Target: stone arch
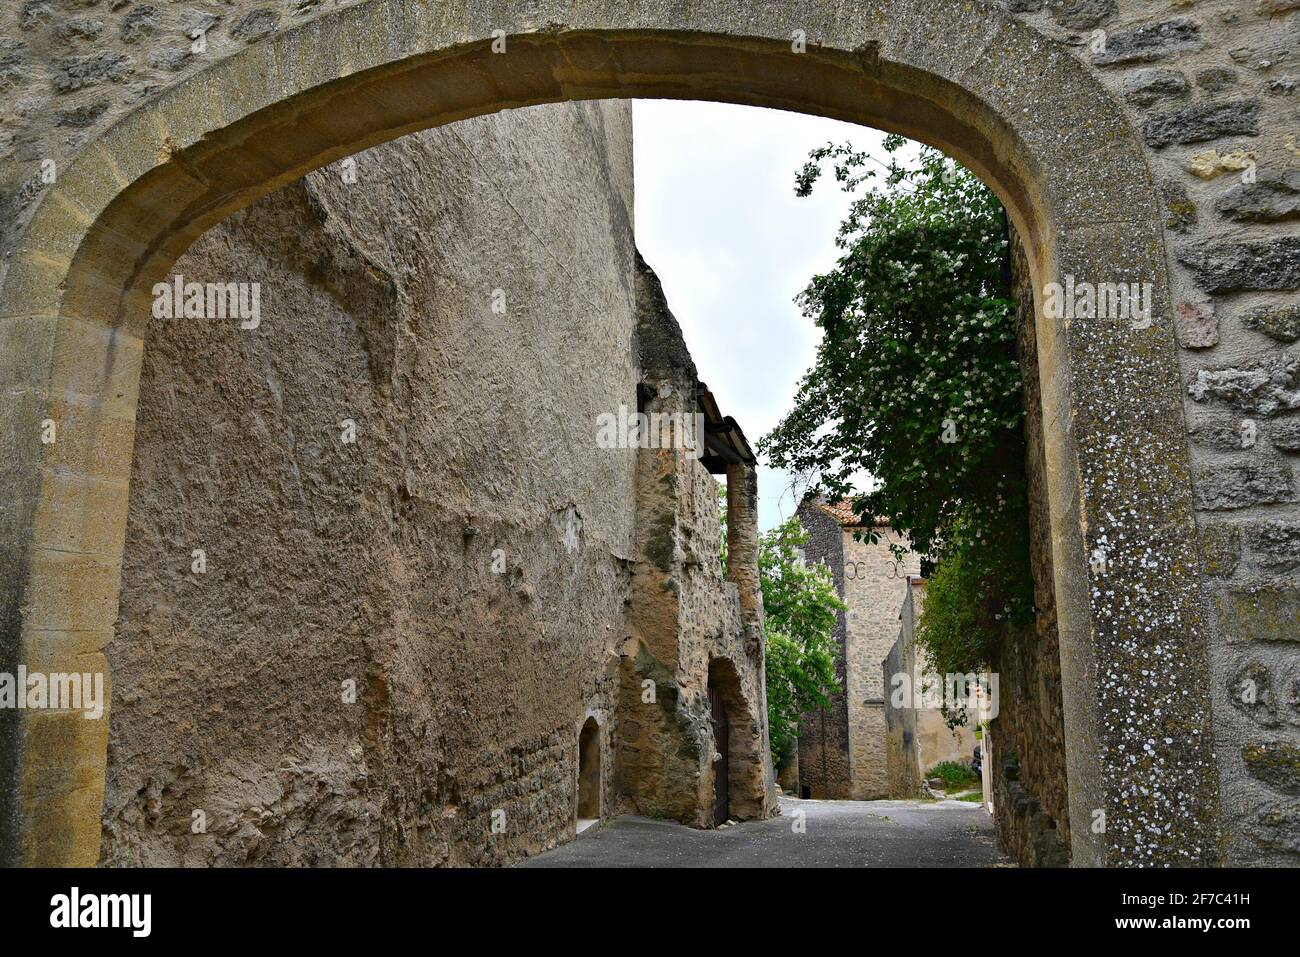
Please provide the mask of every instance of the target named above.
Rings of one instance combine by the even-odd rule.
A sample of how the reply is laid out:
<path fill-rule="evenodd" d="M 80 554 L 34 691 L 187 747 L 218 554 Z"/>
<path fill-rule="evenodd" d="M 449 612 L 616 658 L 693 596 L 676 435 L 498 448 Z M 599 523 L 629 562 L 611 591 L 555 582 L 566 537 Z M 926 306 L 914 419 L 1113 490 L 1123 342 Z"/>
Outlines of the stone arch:
<path fill-rule="evenodd" d="M 848 5 L 817 0 L 764 4 L 761 16 L 750 0 L 708 0 L 688 6 L 554 0 L 453 5 L 367 0 L 254 44 L 165 90 L 86 146 L 46 193 L 17 242 L 0 286 L 0 354 L 19 398 L 5 410 L 4 433 L 14 445 L 6 473 L 0 637 L 6 656 L 46 670 L 106 670 L 102 650 L 115 622 L 138 380 L 151 287 L 197 236 L 232 212 L 321 165 L 404 133 L 510 107 L 572 99 L 645 96 L 708 99 L 810 112 L 893 131 L 938 146 L 979 174 L 1001 196 L 1027 248 L 1035 290 L 1065 275 L 1154 283 L 1156 323 L 1142 330 L 1123 322 L 1060 323 L 1037 313 L 1061 646 L 1075 860 L 1080 863 L 1192 863 L 1217 854 L 1217 808 L 1191 489 L 1160 219 L 1142 148 L 1121 111 L 1072 53 L 987 1 L 884 0 Z M 0 857 L 31 864 L 91 864 L 97 858 L 107 725 L 64 713 L 25 714 L 0 751 Z M 1137 515 L 1124 556 L 1112 556 L 1108 603 L 1093 602 L 1088 558 L 1113 515 Z M 1125 762 L 1120 744 L 1149 740 L 1161 742 L 1150 760 Z M 40 424 L 49 418 L 61 423 L 58 443 L 40 444 Z M 1141 700 L 1135 724 L 1107 717 Z M 1097 809 L 1108 815 L 1104 834 L 1088 827 Z M 507 36 L 507 54 L 490 49 L 496 30 Z M 791 48 L 795 30 L 807 36 L 806 51 Z M 1143 796 L 1180 792 L 1177 803 Z"/>

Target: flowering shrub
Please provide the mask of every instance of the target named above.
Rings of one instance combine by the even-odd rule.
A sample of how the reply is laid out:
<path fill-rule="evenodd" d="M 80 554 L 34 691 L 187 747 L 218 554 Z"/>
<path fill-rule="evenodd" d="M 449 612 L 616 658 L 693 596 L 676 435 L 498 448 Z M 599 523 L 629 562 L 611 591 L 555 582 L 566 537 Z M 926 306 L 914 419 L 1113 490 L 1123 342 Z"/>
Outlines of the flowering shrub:
<path fill-rule="evenodd" d="M 1007 621 L 1027 619 L 1033 608 L 1028 559 L 1022 394 L 1008 262 L 1008 235 L 1001 203 L 976 177 L 923 146 L 915 163 L 903 164 L 896 155 L 905 140 L 887 136 L 883 173 L 868 166 L 874 159 L 845 145 L 816 149 L 797 178 L 797 193 L 808 196 L 828 163 L 842 187 L 855 196 L 836 240 L 843 253 L 832 271 L 814 277 L 797 302 L 823 332 L 814 367 L 804 376 L 792 410 L 758 445 L 772 464 L 812 478 L 814 488 L 836 498 L 854 493 L 854 476 L 865 471 L 876 479 L 872 490 L 854 497 L 857 514 L 885 517 L 893 527 L 907 532 L 927 571 L 937 569 L 927 606 L 918 635 L 939 672 L 964 672 L 983 666 Z"/>
<path fill-rule="evenodd" d="M 823 564 L 806 564 L 800 550 L 809 538 L 795 516 L 759 536 L 758 564 L 764 609 L 766 693 L 770 743 L 774 766 L 779 772 L 795 758 L 801 715 L 830 707 L 829 696 L 841 690 L 836 678 L 836 642 L 833 634 L 839 612 L 847 609 L 839 599 L 831 574 Z M 724 571 L 727 563 L 725 486 L 718 486 L 722 527 L 721 558 Z"/>

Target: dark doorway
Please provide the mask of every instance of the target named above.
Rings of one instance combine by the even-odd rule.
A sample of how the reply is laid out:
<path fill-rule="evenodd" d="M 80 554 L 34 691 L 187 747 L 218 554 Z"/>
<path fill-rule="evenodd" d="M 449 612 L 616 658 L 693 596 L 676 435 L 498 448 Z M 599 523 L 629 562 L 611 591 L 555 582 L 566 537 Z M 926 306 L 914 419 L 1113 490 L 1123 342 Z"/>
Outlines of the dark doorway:
<path fill-rule="evenodd" d="M 600 737 L 599 726 L 594 718 L 588 718 L 581 730 L 579 741 L 578 796 L 577 807 L 578 829 L 582 830 L 591 823 L 599 820 L 601 816 L 601 796 Z"/>
<path fill-rule="evenodd" d="M 721 693 L 717 687 L 711 683 L 708 690 L 715 745 L 713 822 L 716 826 L 724 823 L 729 819 L 730 809 L 730 775 L 729 744 L 730 730 L 724 702 Z"/>

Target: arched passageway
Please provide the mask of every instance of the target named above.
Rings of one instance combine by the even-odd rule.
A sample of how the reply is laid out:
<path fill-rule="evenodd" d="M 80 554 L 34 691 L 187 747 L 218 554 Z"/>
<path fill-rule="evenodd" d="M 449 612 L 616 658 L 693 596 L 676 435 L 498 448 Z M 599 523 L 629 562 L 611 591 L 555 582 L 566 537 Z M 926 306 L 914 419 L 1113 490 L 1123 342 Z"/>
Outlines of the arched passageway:
<path fill-rule="evenodd" d="M 236 210 L 321 165 L 414 130 L 524 104 L 607 97 L 687 97 L 800 110 L 891 130 L 940 147 L 980 175 L 1000 195 L 1026 245 L 1035 291 L 1066 275 L 1153 283 L 1158 322 L 1142 329 L 1123 322 L 1064 323 L 1038 311 L 1038 336 L 1075 858 L 1078 863 L 1196 863 L 1217 855 L 1218 793 L 1211 747 L 1200 575 L 1159 209 L 1139 140 L 1114 102 L 1075 57 L 991 3 L 919 0 L 857 6 L 802 0 L 758 19 L 744 0 L 632 11 L 619 4 L 474 5 L 473 11 L 392 0 L 370 0 L 269 38 L 185 80 L 122 119 L 64 170 L 16 244 L 0 292 L 3 355 L 32 357 L 12 370 L 25 399 L 5 409 L 6 435 L 38 437 L 47 418 L 65 422 L 58 444 L 20 441 L 4 479 L 6 498 L 18 504 L 5 521 L 3 639 L 17 657 L 57 670 L 98 662 L 115 618 L 139 370 L 151 288 L 198 235 Z M 33 863 L 93 864 L 98 847 L 106 725 L 50 713 L 24 719 L 5 745 L 5 858 Z M 1112 516 L 1134 516 L 1123 552 L 1109 555 L 1104 603 L 1094 588 L 1096 558 Z"/>
<path fill-rule="evenodd" d="M 601 818 L 602 802 L 602 773 L 600 728 L 594 717 L 590 717 L 583 723 L 578 742 L 578 770 L 576 815 L 579 829 Z"/>

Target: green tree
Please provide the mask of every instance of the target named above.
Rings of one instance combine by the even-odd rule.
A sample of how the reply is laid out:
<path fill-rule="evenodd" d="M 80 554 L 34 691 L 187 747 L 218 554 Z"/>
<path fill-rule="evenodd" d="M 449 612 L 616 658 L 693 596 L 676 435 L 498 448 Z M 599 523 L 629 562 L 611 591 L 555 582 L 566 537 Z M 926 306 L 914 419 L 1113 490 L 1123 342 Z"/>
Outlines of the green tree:
<path fill-rule="evenodd" d="M 930 644 L 939 611 L 923 616 L 917 639 L 929 647 L 936 669 L 966 672 L 984 665 L 1005 623 L 1031 614 L 1021 380 L 1016 353 L 1015 315 L 1007 266 L 1008 238 L 1002 205 L 980 181 L 930 148 L 921 148 L 916 162 L 904 163 L 897 154 L 906 141 L 894 135 L 885 139 L 888 162 L 873 170 L 871 157 L 842 145 L 816 149 L 797 177 L 796 193 L 809 195 L 827 163 L 843 188 L 854 195 L 836 241 L 843 253 L 831 271 L 814 277 L 797 302 L 823 332 L 815 364 L 802 381 L 792 410 L 758 446 L 772 464 L 812 478 L 814 488 L 835 497 L 854 495 L 854 475 L 869 472 L 878 484 L 853 499 L 858 515 L 885 516 L 893 527 L 906 531 L 928 572 L 938 565 L 953 583 L 956 599 L 939 605 L 953 614 L 940 630 L 945 640 Z"/>
<path fill-rule="evenodd" d="M 846 608 L 838 598 L 830 571 L 820 564 L 806 564 L 798 549 L 807 542 L 807 534 L 794 517 L 759 537 L 758 562 L 765 617 L 766 690 L 770 741 L 775 767 L 784 768 L 793 757 L 797 741 L 800 717 L 806 712 L 829 707 L 829 695 L 838 690 L 835 672 L 835 643 L 833 634 L 838 612 Z M 722 498 L 722 562 L 726 565 L 726 542 L 725 487 L 719 486 Z"/>

